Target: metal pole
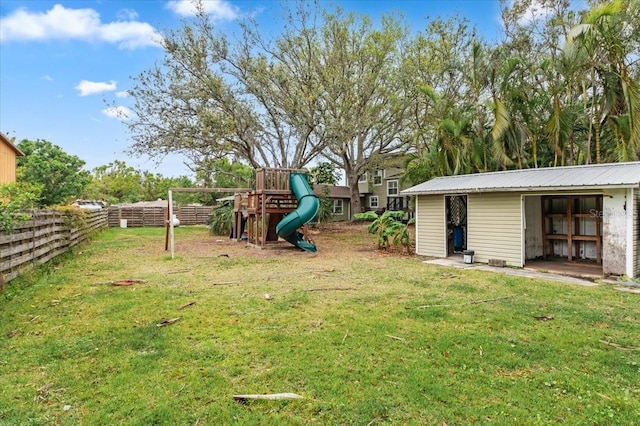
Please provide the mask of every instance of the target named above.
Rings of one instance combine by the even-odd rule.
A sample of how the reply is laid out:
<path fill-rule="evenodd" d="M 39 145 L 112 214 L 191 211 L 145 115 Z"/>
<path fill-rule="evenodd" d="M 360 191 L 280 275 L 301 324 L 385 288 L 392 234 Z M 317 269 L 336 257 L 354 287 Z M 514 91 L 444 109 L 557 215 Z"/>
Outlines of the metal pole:
<path fill-rule="evenodd" d="M 174 259 L 175 249 L 174 233 L 173 214 L 173 209 L 172 192 L 171 188 L 168 192 L 168 197 L 169 227 L 170 247 L 171 255 L 171 259 Z"/>

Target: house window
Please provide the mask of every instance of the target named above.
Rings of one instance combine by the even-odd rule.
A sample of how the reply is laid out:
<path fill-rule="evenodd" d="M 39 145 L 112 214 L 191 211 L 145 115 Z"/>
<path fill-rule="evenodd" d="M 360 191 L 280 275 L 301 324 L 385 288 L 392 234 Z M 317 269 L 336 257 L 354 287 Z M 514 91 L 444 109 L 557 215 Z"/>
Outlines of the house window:
<path fill-rule="evenodd" d="M 371 196 L 369 199 L 369 207 L 372 208 L 378 208 L 378 196 Z"/>
<path fill-rule="evenodd" d="M 387 195 L 390 196 L 397 196 L 398 194 L 398 180 L 390 180 L 388 181 L 387 182 Z"/>
<path fill-rule="evenodd" d="M 383 171 L 384 170 L 376 170 L 375 174 L 374 175 L 374 185 L 382 185 Z"/>
<path fill-rule="evenodd" d="M 339 199 L 335 199 L 334 201 L 333 199 L 333 207 L 332 211 L 334 215 L 343 215 L 343 200 Z"/>
<path fill-rule="evenodd" d="M 362 183 L 367 182 L 367 176 L 365 172 L 364 174 L 363 174 L 359 177 L 358 182 Z"/>

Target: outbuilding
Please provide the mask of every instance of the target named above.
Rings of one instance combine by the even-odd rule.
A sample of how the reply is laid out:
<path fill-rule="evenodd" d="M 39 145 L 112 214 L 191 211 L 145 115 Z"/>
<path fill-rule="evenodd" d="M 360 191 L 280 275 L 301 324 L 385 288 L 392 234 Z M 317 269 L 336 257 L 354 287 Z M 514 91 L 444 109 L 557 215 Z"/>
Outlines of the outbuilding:
<path fill-rule="evenodd" d="M 0 184 L 7 183 L 12 183 L 16 181 L 16 167 L 17 157 L 24 156 L 24 153 L 7 138 L 4 134 L 0 132 Z"/>
<path fill-rule="evenodd" d="M 472 252 L 474 261 L 486 263 L 501 263 L 511 266 L 521 267 L 536 260 L 553 258 L 596 266 L 603 275 L 626 275 L 630 277 L 640 277 L 640 162 L 618 163 L 530 169 L 441 177 L 430 180 L 402 191 L 403 195 L 416 196 L 416 254 L 435 257 L 448 257 L 457 253 Z"/>

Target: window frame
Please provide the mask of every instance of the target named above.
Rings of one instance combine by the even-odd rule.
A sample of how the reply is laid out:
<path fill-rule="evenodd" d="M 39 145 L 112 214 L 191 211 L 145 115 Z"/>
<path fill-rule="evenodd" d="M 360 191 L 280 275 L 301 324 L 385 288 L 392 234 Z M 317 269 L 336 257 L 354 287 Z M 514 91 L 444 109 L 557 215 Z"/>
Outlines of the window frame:
<path fill-rule="evenodd" d="M 387 196 L 390 197 L 395 197 L 399 196 L 399 183 L 397 179 L 393 179 L 395 180 L 388 180 L 387 183 Z M 393 183 L 395 184 L 395 193 L 390 193 L 390 184 Z"/>
<path fill-rule="evenodd" d="M 383 182 L 384 176 L 384 170 L 380 169 L 376 170 L 373 176 L 373 184 L 376 186 L 381 186 Z M 379 182 L 377 182 L 378 180 L 379 177 Z"/>
<path fill-rule="evenodd" d="M 344 204 L 342 199 L 335 199 L 333 200 L 332 209 L 332 214 L 340 216 L 344 214 Z M 339 212 L 336 211 L 336 208 L 339 204 Z"/>
<path fill-rule="evenodd" d="M 376 209 L 380 208 L 379 207 L 379 198 L 377 195 L 373 195 L 369 197 L 369 208 Z M 375 198 L 375 206 L 373 205 L 373 201 Z"/>

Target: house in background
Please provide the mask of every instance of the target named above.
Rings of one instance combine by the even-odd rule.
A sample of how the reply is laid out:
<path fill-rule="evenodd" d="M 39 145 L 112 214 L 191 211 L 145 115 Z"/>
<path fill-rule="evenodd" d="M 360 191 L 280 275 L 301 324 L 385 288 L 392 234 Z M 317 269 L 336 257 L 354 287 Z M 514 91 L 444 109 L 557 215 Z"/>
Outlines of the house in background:
<path fill-rule="evenodd" d="M 387 210 L 409 210 L 409 196 L 401 194 L 402 187 L 401 182 L 401 178 L 404 171 L 404 156 L 392 156 L 387 162 L 386 168 L 381 168 L 361 176 L 358 182 L 359 189 L 361 196 L 361 205 L 364 210 L 368 210 L 380 212 Z"/>
<path fill-rule="evenodd" d="M 512 266 L 522 267 L 541 259 L 553 259 L 598 270 L 600 275 L 626 275 L 630 277 L 640 276 L 640 162 L 531 169 L 442 177 L 436 178 L 402 191 L 404 196 L 416 196 L 416 254 L 444 258 L 462 250 L 472 250 L 478 262 L 500 261 Z"/>
<path fill-rule="evenodd" d="M 4 134 L 0 132 L 0 184 L 7 183 L 11 183 L 16 181 L 16 158 L 19 156 L 24 156 L 24 153 L 13 144 Z"/>
<path fill-rule="evenodd" d="M 361 176 L 358 182 L 358 187 L 360 194 L 360 203 L 362 211 L 374 211 L 379 213 L 389 210 L 403 210 L 408 212 L 407 218 L 412 216 L 409 206 L 410 196 L 399 194 L 403 187 L 400 181 L 403 174 L 405 157 L 401 155 L 390 155 L 385 160 L 385 167 L 377 169 L 373 172 L 368 172 Z M 354 219 L 353 215 L 360 212 L 352 210 L 349 186 L 338 186 L 314 185 L 314 193 L 319 196 L 323 196 L 323 190 L 325 186 L 329 189 L 329 197 L 333 203 L 333 220 L 342 220 L 346 221 Z"/>
<path fill-rule="evenodd" d="M 314 194 L 320 197 L 325 195 L 325 187 L 328 192 L 327 196 L 332 202 L 332 210 L 333 216 L 332 220 L 339 221 L 348 221 L 352 219 L 352 215 L 350 199 L 350 192 L 349 187 L 345 186 L 321 185 L 315 184 L 313 187 Z"/>

